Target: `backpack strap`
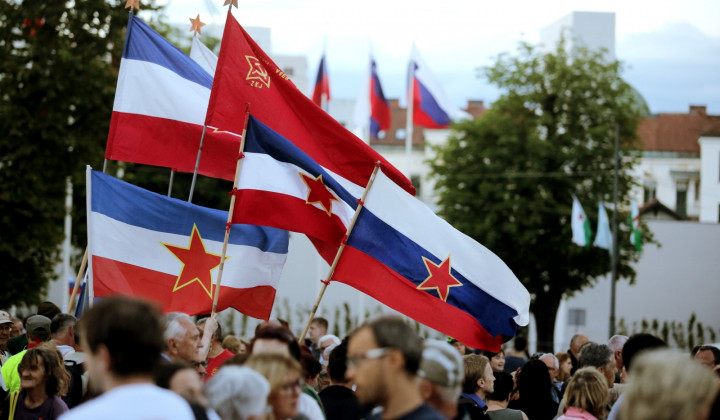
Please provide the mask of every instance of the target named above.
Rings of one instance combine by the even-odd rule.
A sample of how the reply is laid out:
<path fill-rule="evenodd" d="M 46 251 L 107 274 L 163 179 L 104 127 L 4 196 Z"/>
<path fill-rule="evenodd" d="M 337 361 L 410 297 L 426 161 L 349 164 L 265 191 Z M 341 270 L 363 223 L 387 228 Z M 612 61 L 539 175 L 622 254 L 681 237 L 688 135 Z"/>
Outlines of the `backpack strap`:
<path fill-rule="evenodd" d="M 10 394 L 10 402 L 9 407 L 8 420 L 14 420 L 14 418 L 18 401 L 20 392 L 19 391 L 15 391 Z"/>

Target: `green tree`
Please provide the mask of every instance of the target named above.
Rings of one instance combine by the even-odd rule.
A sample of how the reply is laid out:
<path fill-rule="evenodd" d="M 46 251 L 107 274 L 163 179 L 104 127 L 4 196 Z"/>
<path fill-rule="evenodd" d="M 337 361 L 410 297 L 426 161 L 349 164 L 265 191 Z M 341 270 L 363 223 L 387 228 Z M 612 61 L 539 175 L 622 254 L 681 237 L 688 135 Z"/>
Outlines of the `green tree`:
<path fill-rule="evenodd" d="M 0 72 L 0 239 L 0 260 L 4 273 L 4 282 L 0 297 L 0 307 L 37 302 L 43 295 L 58 259 L 59 245 L 63 238 L 64 197 L 68 178 L 74 183 L 75 242 L 80 249 L 84 248 L 85 164 L 101 167 L 109 125 L 120 57 L 122 52 L 128 16 L 124 1 L 88 0 L 80 2 L 66 1 L 9 0 L 0 3 L 0 54 L 2 61 Z"/>
<path fill-rule="evenodd" d="M 554 51 L 543 54 L 527 44 L 522 44 L 516 56 L 501 55 L 493 66 L 484 70 L 484 76 L 504 93 L 481 118 L 456 124 L 447 143 L 437 148 L 437 158 L 431 164 L 439 196 L 440 214 L 457 228 L 482 243 L 505 261 L 532 295 L 531 310 L 535 315 L 540 347 L 548 349 L 552 347 L 556 312 L 562 297 L 582 289 L 610 270 L 610 254 L 605 250 L 593 247 L 583 248 L 571 243 L 570 217 L 573 193 L 578 197 L 595 227 L 599 200 L 612 203 L 615 131 L 618 126 L 623 159 L 620 164 L 619 201 L 621 206 L 629 205 L 629 191 L 634 182 L 629 171 L 636 162 L 627 151 L 637 149 L 637 123 L 647 109 L 640 97 L 620 76 L 621 67 L 618 62 L 605 60 L 601 54 L 578 48 L 568 52 L 562 40 Z M 627 227 L 620 223 L 619 274 L 633 280 L 635 273 L 629 263 L 638 259 L 638 254 L 626 238 Z"/>

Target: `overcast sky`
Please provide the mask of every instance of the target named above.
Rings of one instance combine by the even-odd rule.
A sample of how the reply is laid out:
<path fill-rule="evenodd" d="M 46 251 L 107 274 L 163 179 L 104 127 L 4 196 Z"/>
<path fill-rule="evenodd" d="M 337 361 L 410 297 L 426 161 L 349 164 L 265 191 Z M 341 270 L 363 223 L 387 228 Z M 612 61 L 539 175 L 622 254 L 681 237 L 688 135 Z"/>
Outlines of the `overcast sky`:
<path fill-rule="evenodd" d="M 482 2 L 475 0 L 448 0 L 431 2 L 423 0 L 238 0 L 240 8 L 232 11 L 242 25 L 272 28 L 272 54 L 307 55 L 309 77 L 314 76 L 325 42 L 333 98 L 353 98 L 365 80 L 369 50 L 371 45 L 387 97 L 401 97 L 405 88 L 405 70 L 412 41 L 416 45 L 452 100 L 459 106 L 469 99 L 480 99 L 492 104 L 500 92 L 475 76 L 479 67 L 490 65 L 499 53 L 515 51 L 520 40 L 538 44 L 541 29 L 573 11 L 615 12 L 616 16 L 616 56 L 626 64 L 625 77 L 645 98 L 653 112 L 686 112 L 690 104 L 707 105 L 709 113 L 720 114 L 720 0 L 606 0 L 602 2 L 585 0 L 560 0 L 540 2 L 535 0 L 510 0 L 503 2 Z M 189 26 L 188 18 L 199 14 L 203 22 L 223 24 L 226 15 L 221 0 L 167 0 L 166 13 L 170 22 Z"/>

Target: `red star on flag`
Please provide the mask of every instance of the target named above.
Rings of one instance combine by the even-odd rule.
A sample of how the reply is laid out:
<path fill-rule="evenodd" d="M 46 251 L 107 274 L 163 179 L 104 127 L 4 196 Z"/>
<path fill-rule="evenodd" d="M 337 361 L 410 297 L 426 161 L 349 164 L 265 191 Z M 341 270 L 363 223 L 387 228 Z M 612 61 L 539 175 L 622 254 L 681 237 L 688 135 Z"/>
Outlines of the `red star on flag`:
<path fill-rule="evenodd" d="M 436 290 L 441 300 L 446 301 L 450 291 L 449 289 L 452 287 L 462 286 L 462 283 L 451 274 L 451 269 L 450 256 L 449 256 L 438 265 L 434 263 L 425 257 L 422 257 L 429 274 L 429 276 L 416 288 L 420 290 Z"/>
<path fill-rule="evenodd" d="M 322 174 L 315 178 L 308 176 L 303 173 L 298 173 L 308 188 L 308 194 L 306 200 L 306 204 L 320 204 L 329 217 L 332 215 L 332 201 L 339 201 L 333 194 L 324 184 L 322 178 Z"/>
<path fill-rule="evenodd" d="M 207 252 L 196 225 L 194 225 L 187 249 L 177 246 L 163 243 L 164 246 L 180 260 L 183 266 L 174 286 L 173 291 L 174 292 L 192 283 L 197 281 L 212 300 L 213 285 L 211 271 L 220 265 L 221 257 L 220 255 Z"/>

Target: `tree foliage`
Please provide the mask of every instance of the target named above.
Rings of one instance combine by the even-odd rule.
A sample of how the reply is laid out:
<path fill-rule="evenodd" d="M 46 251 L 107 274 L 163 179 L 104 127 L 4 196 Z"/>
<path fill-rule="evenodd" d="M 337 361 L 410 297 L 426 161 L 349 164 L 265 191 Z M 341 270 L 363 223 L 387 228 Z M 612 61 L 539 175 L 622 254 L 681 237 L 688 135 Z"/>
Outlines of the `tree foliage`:
<path fill-rule="evenodd" d="M 610 270 L 610 254 L 605 250 L 593 247 L 584 248 L 571 243 L 570 219 L 573 193 L 580 200 L 595 230 L 598 202 L 612 203 L 615 131 L 618 126 L 622 152 L 637 149 L 637 124 L 647 109 L 636 93 L 620 76 L 621 63 L 605 60 L 601 54 L 582 49 L 567 50 L 562 40 L 554 51 L 545 54 L 524 43 L 516 56 L 501 55 L 493 66 L 484 70 L 484 76 L 504 93 L 481 118 L 456 124 L 449 141 L 437 149 L 437 159 L 431 163 L 439 196 L 440 214 L 457 228 L 479 241 L 502 258 L 531 293 L 531 311 L 535 314 L 540 346 L 551 348 L 556 311 L 563 295 L 579 291 Z M 619 268 L 621 277 L 634 279 L 635 273 L 629 262 L 637 260 L 638 254 L 630 245 L 622 217 L 618 217 L 620 243 Z M 630 171 L 636 161 L 624 152 L 620 165 L 619 188 L 619 206 L 629 206 L 629 193 L 633 183 Z"/>
<path fill-rule="evenodd" d="M 122 8 L 126 2 L 101 0 L 71 1 L 50 1 L 9 0 L 0 3 L 0 53 L 3 61 L 0 70 L 0 236 L 0 260 L 4 273 L 4 286 L 0 295 L 0 307 L 37 302 L 43 295 L 58 260 L 59 245 L 63 239 L 66 182 L 69 178 L 74 184 L 74 212 L 84 215 L 84 180 L 85 164 L 101 167 L 112 107 L 119 62 L 123 47 L 128 11 Z M 79 247 L 85 247 L 84 229 L 74 229 Z"/>

